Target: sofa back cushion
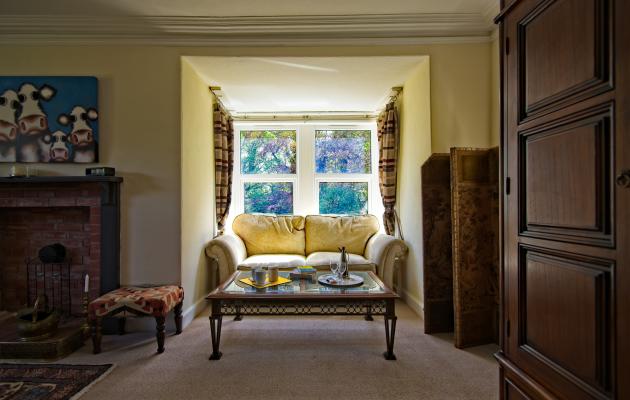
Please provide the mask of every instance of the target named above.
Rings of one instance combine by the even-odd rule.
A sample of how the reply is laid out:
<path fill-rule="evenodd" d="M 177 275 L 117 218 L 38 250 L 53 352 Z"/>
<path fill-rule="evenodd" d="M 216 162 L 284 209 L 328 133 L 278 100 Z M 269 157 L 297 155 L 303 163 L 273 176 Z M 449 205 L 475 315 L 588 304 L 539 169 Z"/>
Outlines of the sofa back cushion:
<path fill-rule="evenodd" d="M 379 223 L 377 218 L 373 215 L 351 216 L 344 216 L 336 217 L 332 216 L 310 215 L 305 218 L 306 246 L 306 255 L 316 252 L 338 252 L 339 247 L 345 246 L 347 252 L 356 254 L 363 255 L 368 241 L 379 229 Z"/>
<path fill-rule="evenodd" d="M 232 226 L 233 231 L 242 239 L 246 247 L 248 256 L 263 254 L 296 254 L 305 255 L 305 245 L 304 216 L 275 216 L 251 214 L 241 214 L 236 217 Z"/>

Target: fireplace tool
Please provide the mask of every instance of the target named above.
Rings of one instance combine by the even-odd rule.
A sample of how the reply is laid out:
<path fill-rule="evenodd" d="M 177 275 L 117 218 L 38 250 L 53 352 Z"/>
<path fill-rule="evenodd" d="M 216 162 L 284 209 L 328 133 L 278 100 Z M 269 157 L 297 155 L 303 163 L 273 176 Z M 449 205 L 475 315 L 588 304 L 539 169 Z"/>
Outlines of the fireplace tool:
<path fill-rule="evenodd" d="M 44 294 L 37 297 L 32 308 L 26 308 L 18 311 L 16 315 L 17 319 L 17 329 L 19 338 L 23 341 L 35 341 L 44 339 L 50 337 L 56 332 L 61 314 L 56 310 L 48 308 L 48 297 Z"/>

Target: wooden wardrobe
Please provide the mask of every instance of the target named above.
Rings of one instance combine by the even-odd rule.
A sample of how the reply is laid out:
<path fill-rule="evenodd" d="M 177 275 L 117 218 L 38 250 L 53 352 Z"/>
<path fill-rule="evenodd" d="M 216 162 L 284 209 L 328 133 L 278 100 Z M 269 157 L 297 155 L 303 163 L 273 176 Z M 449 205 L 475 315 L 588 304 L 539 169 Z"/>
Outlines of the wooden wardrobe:
<path fill-rule="evenodd" d="M 500 391 L 502 399 L 630 399 L 630 0 L 503 0 L 499 17 L 502 63 L 502 191 L 501 350 L 496 356 L 500 365 Z"/>

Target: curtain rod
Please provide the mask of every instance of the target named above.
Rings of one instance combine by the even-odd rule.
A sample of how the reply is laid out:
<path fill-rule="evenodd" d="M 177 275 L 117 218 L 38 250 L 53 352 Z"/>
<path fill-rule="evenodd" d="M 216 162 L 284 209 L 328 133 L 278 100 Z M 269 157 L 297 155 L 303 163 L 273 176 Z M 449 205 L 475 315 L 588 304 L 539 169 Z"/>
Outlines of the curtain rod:
<path fill-rule="evenodd" d="M 367 120 L 376 119 L 380 112 L 356 111 L 341 111 L 337 112 L 333 111 L 326 112 L 320 111 L 301 111 L 285 113 L 263 112 L 237 112 L 230 110 L 221 100 L 221 86 L 211 86 L 208 88 L 221 107 L 232 115 L 233 120 L 249 121 L 254 120 L 266 121 L 283 120 L 330 120 L 334 119 L 339 120 Z M 396 86 L 391 88 L 389 99 L 380 109 L 384 109 L 389 103 L 396 101 L 403 90 L 403 86 Z"/>
<path fill-rule="evenodd" d="M 229 113 L 229 109 L 224 105 L 220 98 L 222 96 L 216 92 L 221 92 L 221 87 L 217 86 L 210 86 L 209 89 L 212 94 L 217 102 L 225 111 Z"/>
<path fill-rule="evenodd" d="M 236 113 L 232 115 L 234 121 L 299 121 L 369 121 L 377 119 L 377 115 L 373 113 L 336 114 L 334 113 L 308 114 L 297 113 L 293 114 L 261 113 Z"/>
<path fill-rule="evenodd" d="M 399 96 L 402 92 L 403 91 L 403 87 L 402 86 L 398 86 L 396 87 L 392 87 L 390 94 L 388 103 L 390 103 L 397 100 Z"/>

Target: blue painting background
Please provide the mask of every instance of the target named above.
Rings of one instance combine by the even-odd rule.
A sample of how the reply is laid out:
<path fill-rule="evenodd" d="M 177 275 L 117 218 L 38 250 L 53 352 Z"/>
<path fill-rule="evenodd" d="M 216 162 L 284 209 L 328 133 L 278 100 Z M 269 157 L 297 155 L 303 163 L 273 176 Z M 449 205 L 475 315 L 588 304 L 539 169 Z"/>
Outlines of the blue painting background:
<path fill-rule="evenodd" d="M 68 134 L 72 128 L 71 124 L 67 126 L 60 125 L 57 120 L 60 114 L 69 114 L 75 106 L 81 106 L 86 109 L 93 108 L 98 111 L 98 81 L 96 77 L 56 76 L 0 76 L 0 95 L 7 89 L 15 90 L 16 94 L 24 83 L 30 83 L 39 89 L 45 84 L 54 88 L 56 91 L 55 95 L 48 101 L 40 100 L 39 104 L 41 108 L 47 116 L 51 133 L 60 130 Z M 95 141 L 99 142 L 99 134 L 98 123 L 100 118 L 100 114 L 98 120 L 88 122 L 92 128 Z"/>

